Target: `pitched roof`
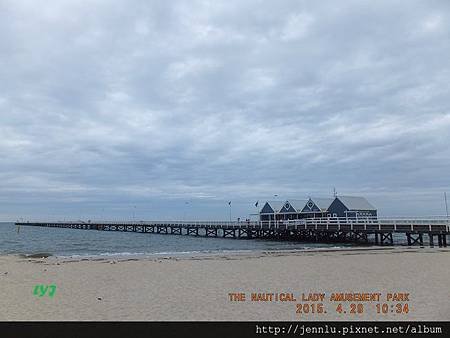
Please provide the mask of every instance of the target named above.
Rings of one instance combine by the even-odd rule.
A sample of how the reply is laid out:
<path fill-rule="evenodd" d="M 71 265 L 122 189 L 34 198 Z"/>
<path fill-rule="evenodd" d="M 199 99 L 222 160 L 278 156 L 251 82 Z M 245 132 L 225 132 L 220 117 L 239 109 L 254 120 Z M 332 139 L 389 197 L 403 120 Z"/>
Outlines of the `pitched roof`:
<path fill-rule="evenodd" d="M 304 206 L 307 201 L 305 200 L 288 200 L 291 205 L 297 212 L 301 212 Z"/>
<path fill-rule="evenodd" d="M 334 198 L 310 198 L 321 211 L 327 211 L 329 207 L 334 200 Z"/>
<path fill-rule="evenodd" d="M 295 212 L 295 210 L 289 201 L 286 200 L 283 204 L 282 209 L 281 207 L 280 212 L 284 212 L 282 213 L 289 212 Z"/>
<path fill-rule="evenodd" d="M 364 197 L 350 196 L 338 196 L 337 198 L 350 210 L 376 210 L 376 208 L 367 201 Z"/>
<path fill-rule="evenodd" d="M 267 202 L 270 206 L 276 213 L 279 212 L 282 207 L 283 207 L 284 203 L 283 201 L 268 201 L 264 204 L 264 206 Z"/>

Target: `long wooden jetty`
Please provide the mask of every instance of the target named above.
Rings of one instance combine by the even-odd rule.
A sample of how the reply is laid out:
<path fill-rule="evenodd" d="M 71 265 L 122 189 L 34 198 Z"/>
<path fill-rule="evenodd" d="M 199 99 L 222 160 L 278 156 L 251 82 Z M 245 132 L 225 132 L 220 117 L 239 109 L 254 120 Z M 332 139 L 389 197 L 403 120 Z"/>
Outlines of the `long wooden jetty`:
<path fill-rule="evenodd" d="M 393 234 L 402 234 L 406 236 L 406 243 L 410 246 L 418 245 L 423 247 L 425 241 L 431 246 L 447 247 L 447 238 L 450 234 L 450 228 L 448 219 L 440 218 L 429 219 L 413 218 L 358 218 L 313 218 L 285 221 L 242 221 L 238 222 L 216 221 L 177 221 L 123 222 L 86 222 L 82 221 L 72 222 L 16 222 L 16 225 L 78 229 L 102 231 L 116 231 L 146 233 L 201 236 L 208 237 L 217 237 L 241 239 L 264 239 L 315 242 L 342 242 L 371 243 L 377 245 L 394 245 L 398 237 Z"/>

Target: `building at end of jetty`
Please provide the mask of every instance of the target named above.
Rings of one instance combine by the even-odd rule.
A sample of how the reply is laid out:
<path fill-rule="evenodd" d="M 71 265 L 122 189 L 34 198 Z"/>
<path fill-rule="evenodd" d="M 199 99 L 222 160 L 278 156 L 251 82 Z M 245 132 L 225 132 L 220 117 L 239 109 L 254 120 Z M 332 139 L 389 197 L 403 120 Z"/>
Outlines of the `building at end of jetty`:
<path fill-rule="evenodd" d="M 259 221 L 290 220 L 309 218 L 328 218 L 332 217 L 347 218 L 372 218 L 377 217 L 377 209 L 363 197 L 357 196 L 337 196 L 333 198 L 309 198 L 306 200 L 300 200 L 272 201 L 265 202 L 259 213 Z"/>

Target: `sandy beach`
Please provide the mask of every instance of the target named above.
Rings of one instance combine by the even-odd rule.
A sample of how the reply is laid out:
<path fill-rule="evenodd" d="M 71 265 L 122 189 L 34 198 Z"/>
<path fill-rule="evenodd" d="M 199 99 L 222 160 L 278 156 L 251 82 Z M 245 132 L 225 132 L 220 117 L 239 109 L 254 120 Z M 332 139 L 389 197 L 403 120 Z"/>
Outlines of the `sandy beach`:
<path fill-rule="evenodd" d="M 0 320 L 238 320 L 450 320 L 450 250 L 434 248 L 391 248 L 381 250 L 369 249 L 244 253 L 178 257 L 159 257 L 135 259 L 70 260 L 62 258 L 26 258 L 10 255 L 0 257 L 0 287 L 1 295 Z M 334 294 L 379 294 L 379 301 L 331 301 L 330 296 Z M 240 294 L 245 294 L 246 301 L 232 301 L 229 293 Z M 388 303 L 387 313 L 377 313 L 377 303 Z M 352 313 L 351 303 L 363 304 L 362 313 Z M 340 302 L 345 312 L 338 313 L 336 308 Z M 50 297 L 48 285 L 54 285 L 54 293 Z M 309 304 L 309 313 L 304 313 L 304 304 Z M 323 304 L 323 311 L 317 309 L 319 302 Z M 252 293 L 260 298 L 252 301 Z M 267 300 L 270 293 L 273 301 Z M 322 300 L 312 299 L 316 296 Z"/>

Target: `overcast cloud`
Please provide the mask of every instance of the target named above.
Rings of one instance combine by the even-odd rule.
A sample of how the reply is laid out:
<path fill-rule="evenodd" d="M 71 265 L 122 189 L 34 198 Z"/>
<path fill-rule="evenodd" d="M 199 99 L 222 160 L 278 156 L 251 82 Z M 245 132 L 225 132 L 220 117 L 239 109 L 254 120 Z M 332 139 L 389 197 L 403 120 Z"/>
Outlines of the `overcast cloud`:
<path fill-rule="evenodd" d="M 177 218 L 228 218 L 228 200 L 232 201 L 233 217 L 248 217 L 256 200 L 300 198 L 310 196 L 330 196 L 334 186 L 341 195 L 364 195 L 386 215 L 444 215 L 443 191 L 450 189 L 450 1 L 154 1 L 66 0 L 42 1 L 0 0 L 0 221 L 22 217 L 100 217 Z"/>

